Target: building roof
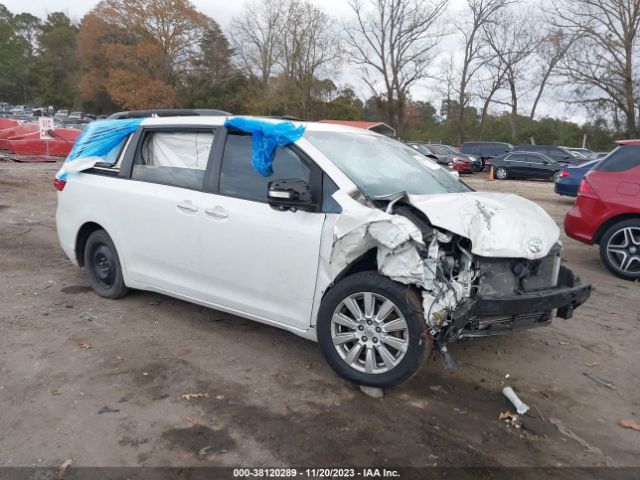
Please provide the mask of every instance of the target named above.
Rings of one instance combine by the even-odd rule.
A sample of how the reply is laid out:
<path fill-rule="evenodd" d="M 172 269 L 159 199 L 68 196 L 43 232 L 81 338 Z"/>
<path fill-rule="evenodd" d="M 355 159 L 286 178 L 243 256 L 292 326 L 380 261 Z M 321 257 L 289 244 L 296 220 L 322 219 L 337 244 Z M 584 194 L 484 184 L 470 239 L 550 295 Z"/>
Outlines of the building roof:
<path fill-rule="evenodd" d="M 345 120 L 320 120 L 319 123 L 329 123 L 348 126 L 370 130 L 380 134 L 392 137 L 396 137 L 396 132 L 393 128 L 386 124 L 382 122 L 357 121 Z"/>

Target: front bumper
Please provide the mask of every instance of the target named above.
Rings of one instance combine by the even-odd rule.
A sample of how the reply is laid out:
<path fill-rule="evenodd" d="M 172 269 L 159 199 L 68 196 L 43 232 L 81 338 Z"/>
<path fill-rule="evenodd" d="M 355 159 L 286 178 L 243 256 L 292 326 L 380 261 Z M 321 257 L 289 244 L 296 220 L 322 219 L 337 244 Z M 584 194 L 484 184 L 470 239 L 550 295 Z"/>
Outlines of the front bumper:
<path fill-rule="evenodd" d="M 566 267 L 561 266 L 557 286 L 553 288 L 526 292 L 507 296 L 483 296 L 473 300 L 463 307 L 464 312 L 457 312 L 459 333 L 458 338 L 482 337 L 502 334 L 546 325 L 550 324 L 555 312 L 558 317 L 568 319 L 572 317 L 574 309 L 583 304 L 590 296 L 592 288 L 590 284 L 585 284 Z"/>

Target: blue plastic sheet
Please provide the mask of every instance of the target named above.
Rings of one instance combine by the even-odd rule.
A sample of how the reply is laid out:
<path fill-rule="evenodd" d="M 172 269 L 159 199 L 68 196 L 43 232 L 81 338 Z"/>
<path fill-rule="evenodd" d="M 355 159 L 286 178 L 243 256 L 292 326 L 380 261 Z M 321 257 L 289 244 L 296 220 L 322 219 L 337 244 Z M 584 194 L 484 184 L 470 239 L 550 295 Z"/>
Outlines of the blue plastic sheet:
<path fill-rule="evenodd" d="M 282 146 L 293 143 L 303 136 L 305 130 L 304 126 L 297 126 L 288 121 L 275 122 L 271 122 L 254 118 L 244 117 L 234 117 L 228 119 L 225 123 L 225 127 L 232 127 L 242 131 L 253 134 L 252 147 L 252 165 L 262 176 L 267 177 L 273 174 L 272 165 L 276 148 Z"/>
<path fill-rule="evenodd" d="M 90 123 L 78 137 L 72 149 L 65 162 L 66 164 L 80 158 L 96 157 L 100 157 L 104 163 L 114 163 L 117 159 L 114 152 L 121 144 L 126 137 L 136 131 L 144 119 L 138 119 L 99 120 Z M 55 177 L 64 180 L 68 176 L 63 166 Z"/>

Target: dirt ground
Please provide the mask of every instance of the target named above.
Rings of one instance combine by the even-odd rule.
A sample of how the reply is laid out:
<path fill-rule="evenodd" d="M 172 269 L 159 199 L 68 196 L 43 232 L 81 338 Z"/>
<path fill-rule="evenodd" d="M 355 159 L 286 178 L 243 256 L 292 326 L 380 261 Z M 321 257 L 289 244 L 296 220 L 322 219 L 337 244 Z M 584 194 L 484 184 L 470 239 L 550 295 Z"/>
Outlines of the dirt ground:
<path fill-rule="evenodd" d="M 55 228 L 56 193 L 51 183 L 58 164 L 0 164 L 0 466 L 58 466 L 67 458 L 76 466 L 284 466 L 288 465 L 343 466 L 640 466 L 640 432 L 617 426 L 619 419 L 630 418 L 640 421 L 640 286 L 611 276 L 600 264 L 596 247 L 585 246 L 562 236 L 568 265 L 596 288 L 590 300 L 569 320 L 556 319 L 551 327 L 455 345 L 451 349 L 459 368 L 446 372 L 439 358 L 430 359 L 415 378 L 376 401 L 336 376 L 323 359 L 316 344 L 274 328 L 156 294 L 135 292 L 117 302 L 100 298 L 91 291 L 84 270 L 72 266 L 58 245 Z M 551 182 L 488 181 L 480 174 L 466 180 L 478 190 L 515 192 L 541 204 L 560 225 L 573 200 L 555 195 Z M 532 408 L 518 429 L 497 417 L 511 407 L 500 391 L 510 384 Z M 588 378 L 583 371 L 609 381 L 613 390 Z M 183 393 L 206 393 L 207 397 L 184 399 Z"/>

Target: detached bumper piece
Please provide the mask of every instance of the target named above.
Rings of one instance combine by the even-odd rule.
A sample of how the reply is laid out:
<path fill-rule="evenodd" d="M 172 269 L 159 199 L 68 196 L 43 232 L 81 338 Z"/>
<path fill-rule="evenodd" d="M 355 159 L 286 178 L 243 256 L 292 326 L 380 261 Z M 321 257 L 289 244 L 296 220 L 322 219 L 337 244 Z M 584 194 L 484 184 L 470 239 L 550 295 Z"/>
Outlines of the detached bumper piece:
<path fill-rule="evenodd" d="M 581 282 L 567 267 L 561 266 L 558 279 L 558 285 L 552 288 L 526 292 L 508 296 L 482 296 L 468 306 L 469 320 L 461 330 L 458 339 L 497 335 L 547 325 L 551 322 L 554 310 L 559 318 L 568 319 L 572 317 L 574 309 L 583 304 L 590 297 L 592 286 Z"/>

